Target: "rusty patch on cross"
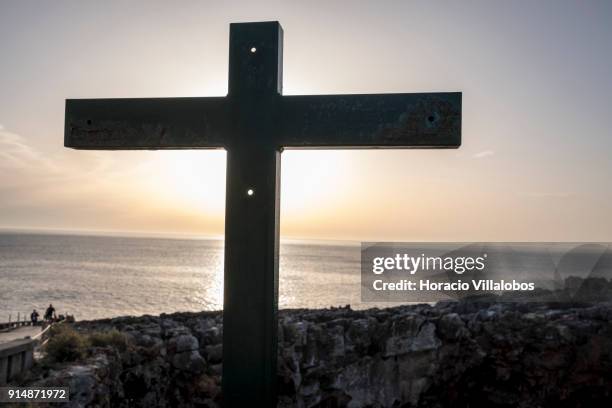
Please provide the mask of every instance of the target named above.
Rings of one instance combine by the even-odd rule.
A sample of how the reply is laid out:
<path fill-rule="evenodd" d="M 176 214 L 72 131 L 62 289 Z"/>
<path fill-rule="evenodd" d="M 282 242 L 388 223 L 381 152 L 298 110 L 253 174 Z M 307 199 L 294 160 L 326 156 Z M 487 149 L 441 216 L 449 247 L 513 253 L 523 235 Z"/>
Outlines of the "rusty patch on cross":
<path fill-rule="evenodd" d="M 448 101 L 439 98 L 429 97 L 414 104 L 407 106 L 406 110 L 399 115 L 395 122 L 384 125 L 375 137 L 382 137 L 385 142 L 399 143 L 403 140 L 414 142 L 415 137 L 421 142 L 426 143 L 429 138 L 443 134 L 449 134 L 457 130 L 457 121 L 460 116 L 460 112 Z"/>

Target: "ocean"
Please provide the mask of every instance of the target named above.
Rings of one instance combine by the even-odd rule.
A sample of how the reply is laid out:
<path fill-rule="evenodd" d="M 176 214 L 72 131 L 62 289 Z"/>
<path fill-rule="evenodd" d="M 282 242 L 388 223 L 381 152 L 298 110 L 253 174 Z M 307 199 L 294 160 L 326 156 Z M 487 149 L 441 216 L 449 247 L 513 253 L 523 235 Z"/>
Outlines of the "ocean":
<path fill-rule="evenodd" d="M 158 314 L 185 311 L 220 310 L 223 304 L 223 240 L 93 236 L 57 234 L 0 233 L 0 322 L 30 313 L 35 307 L 41 313 L 51 302 L 59 314 L 72 314 L 78 320 L 84 320 L 127 315 Z M 360 302 L 360 248 L 354 245 L 330 245 L 291 242 L 280 244 L 279 308 L 316 308 L 350 305 L 355 308 L 372 307 Z"/>

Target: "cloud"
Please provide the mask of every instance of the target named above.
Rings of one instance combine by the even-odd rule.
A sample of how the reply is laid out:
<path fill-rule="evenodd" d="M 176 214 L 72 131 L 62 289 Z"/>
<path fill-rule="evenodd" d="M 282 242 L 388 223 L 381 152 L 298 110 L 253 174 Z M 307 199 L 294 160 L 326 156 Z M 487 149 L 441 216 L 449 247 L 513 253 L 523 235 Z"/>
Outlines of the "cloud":
<path fill-rule="evenodd" d="M 23 169 L 33 165 L 43 165 L 47 166 L 51 165 L 39 152 L 28 145 L 24 138 L 16 134 L 6 131 L 2 125 L 0 125 L 0 168 L 14 168 Z"/>
<path fill-rule="evenodd" d="M 75 154 L 63 148 L 48 152 L 43 152 L 35 147 L 25 138 L 2 127 L 0 131 L 0 196 L 4 198 L 0 204 L 0 210 L 4 207 L 11 205 L 23 206 L 38 203 L 44 203 L 61 201 L 65 197 L 94 184 L 98 184 L 99 177 L 106 169 L 113 168 L 110 157 L 103 157 L 93 152 L 84 152 L 75 159 Z"/>
<path fill-rule="evenodd" d="M 201 152 L 128 152 L 90 151 L 67 149 L 62 146 L 60 134 L 49 130 L 51 144 L 39 143 L 37 139 L 17 134 L 5 129 L 0 132 L 0 227 L 116 230 L 181 231 L 223 231 L 224 179 L 216 173 L 224 171 L 225 154 L 219 151 L 212 160 L 202 160 Z"/>
<path fill-rule="evenodd" d="M 156 169 L 155 156 L 141 152 L 133 152 L 123 155 L 109 152 L 77 151 L 64 148 L 59 141 L 53 148 L 43 150 L 30 140 L 3 128 L 0 133 L 0 227 L 59 228 L 129 229 L 135 222 L 147 228 L 153 219 L 168 223 L 168 205 L 152 193 L 159 181 L 150 174 Z M 149 185 L 144 182 L 151 179 Z"/>
<path fill-rule="evenodd" d="M 0 169 L 2 173 L 0 177 L 0 189 L 3 185 L 3 174 L 5 177 L 4 181 L 10 181 L 23 183 L 31 179 L 41 180 L 58 179 L 69 181 L 80 179 L 100 177 L 111 172 L 115 168 L 116 160 L 110 155 L 95 151 L 84 151 L 76 152 L 62 147 L 50 152 L 42 152 L 31 144 L 22 136 L 7 130 L 0 124 Z"/>
<path fill-rule="evenodd" d="M 472 155 L 472 158 L 476 159 L 480 159 L 491 156 L 495 154 L 495 152 L 491 150 L 486 150 L 479 152 Z"/>

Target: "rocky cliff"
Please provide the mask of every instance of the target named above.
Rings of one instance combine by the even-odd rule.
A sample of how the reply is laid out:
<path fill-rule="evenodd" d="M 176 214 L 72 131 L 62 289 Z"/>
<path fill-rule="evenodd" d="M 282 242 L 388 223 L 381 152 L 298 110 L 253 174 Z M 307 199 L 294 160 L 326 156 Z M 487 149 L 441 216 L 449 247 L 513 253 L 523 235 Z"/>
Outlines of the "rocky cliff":
<path fill-rule="evenodd" d="M 561 305 L 464 302 L 356 311 L 346 308 L 319 310 L 286 310 L 280 312 L 278 383 L 281 407 L 418 407 L 583 407 L 610 406 L 612 399 L 612 304 L 587 305 L 567 304 Z M 194 406 L 215 407 L 222 403 L 220 388 L 222 324 L 222 314 L 209 312 L 120 318 L 77 323 L 77 329 L 84 332 L 117 329 L 127 335 L 130 345 L 125 352 L 110 347 L 94 349 L 87 359 L 47 373 L 45 378 L 32 381 L 39 385 L 70 384 L 73 406 L 136 407 Z"/>

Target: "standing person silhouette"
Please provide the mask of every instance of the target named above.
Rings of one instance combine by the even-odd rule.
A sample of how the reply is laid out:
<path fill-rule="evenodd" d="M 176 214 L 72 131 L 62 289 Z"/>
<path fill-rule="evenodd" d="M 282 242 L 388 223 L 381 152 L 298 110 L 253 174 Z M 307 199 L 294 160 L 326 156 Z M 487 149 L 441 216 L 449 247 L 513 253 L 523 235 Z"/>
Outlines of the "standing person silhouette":
<path fill-rule="evenodd" d="M 31 319 L 32 325 L 36 325 L 38 321 L 39 314 L 35 308 L 30 315 Z"/>
<path fill-rule="evenodd" d="M 45 313 L 44 318 L 47 321 L 51 321 L 53 318 L 55 311 L 55 309 L 52 304 L 50 304 Z"/>

